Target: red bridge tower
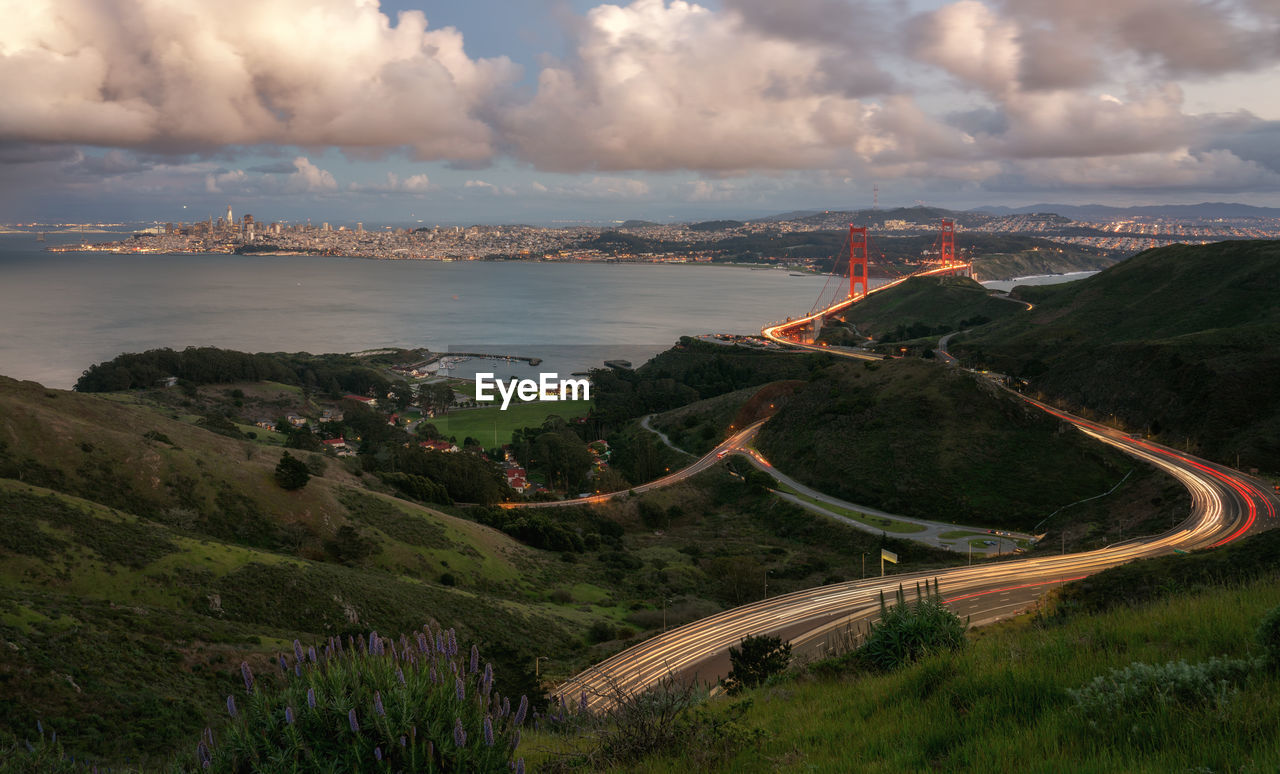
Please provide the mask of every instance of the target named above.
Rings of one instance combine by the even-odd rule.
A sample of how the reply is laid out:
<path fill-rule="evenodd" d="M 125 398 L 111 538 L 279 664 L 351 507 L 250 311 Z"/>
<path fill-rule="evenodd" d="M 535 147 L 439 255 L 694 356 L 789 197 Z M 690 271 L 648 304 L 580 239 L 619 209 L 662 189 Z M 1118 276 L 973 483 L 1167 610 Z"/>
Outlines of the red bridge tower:
<path fill-rule="evenodd" d="M 941 224 L 940 243 L 940 262 L 944 265 L 949 265 L 955 263 L 956 258 L 955 253 L 955 226 L 953 221 L 949 220 L 942 220 Z"/>
<path fill-rule="evenodd" d="M 858 298 L 868 294 L 868 229 L 864 227 L 856 227 L 851 224 L 849 235 L 849 294 L 850 298 Z M 856 292 L 860 285 L 861 293 Z"/>

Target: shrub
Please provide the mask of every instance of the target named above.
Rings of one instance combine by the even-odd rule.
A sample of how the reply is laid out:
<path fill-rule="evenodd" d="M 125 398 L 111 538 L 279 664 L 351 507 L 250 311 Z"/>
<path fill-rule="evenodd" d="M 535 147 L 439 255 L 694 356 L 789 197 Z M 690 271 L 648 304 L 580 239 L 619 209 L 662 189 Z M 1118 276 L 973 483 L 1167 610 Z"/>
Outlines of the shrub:
<path fill-rule="evenodd" d="M 1067 691 L 1074 702 L 1074 710 L 1092 732 L 1116 736 L 1127 742 L 1156 743 L 1165 736 L 1158 728 L 1161 715 L 1171 709 L 1186 710 L 1222 708 L 1238 691 L 1237 686 L 1245 681 L 1255 670 L 1257 662 L 1245 659 L 1212 658 L 1205 662 L 1190 665 L 1183 661 L 1154 665 L 1137 662 L 1095 678 L 1080 689 Z"/>
<path fill-rule="evenodd" d="M 402 635 L 396 642 L 371 633 L 366 641 L 332 639 L 318 651 L 294 642 L 294 659 L 278 656 L 284 684 L 271 688 L 256 680 L 247 664 L 241 666 L 246 695 L 226 698 L 230 721 L 217 740 L 208 728 L 187 763 L 189 770 L 218 772 L 375 771 L 447 771 L 496 772 L 523 771 L 523 761 L 511 761 L 529 705 L 523 696 L 517 707 L 493 691 L 493 666 L 482 665 L 475 645 L 468 656 L 460 655 L 454 630 L 434 631 L 425 626 L 411 638 Z"/>
<path fill-rule="evenodd" d="M 791 656 L 791 644 L 773 636 L 763 635 L 759 636 L 749 636 L 741 640 L 739 648 L 730 647 L 729 652 L 731 671 L 723 683 L 730 694 L 736 694 L 745 688 L 757 686 L 769 677 L 784 671 L 789 664 Z"/>
<path fill-rule="evenodd" d="M 308 483 L 311 473 L 305 462 L 294 457 L 285 451 L 275 469 L 274 476 L 279 486 L 290 491 L 301 489 Z"/>
<path fill-rule="evenodd" d="M 946 608 L 935 581 L 931 589 L 927 581 L 923 593 L 917 585 L 917 598 L 914 603 L 908 603 L 901 585 L 897 592 L 897 604 L 889 608 L 882 591 L 880 620 L 871 625 L 865 642 L 856 652 L 856 659 L 868 667 L 883 671 L 890 671 L 934 653 L 959 650 L 964 644 L 965 622 Z"/>

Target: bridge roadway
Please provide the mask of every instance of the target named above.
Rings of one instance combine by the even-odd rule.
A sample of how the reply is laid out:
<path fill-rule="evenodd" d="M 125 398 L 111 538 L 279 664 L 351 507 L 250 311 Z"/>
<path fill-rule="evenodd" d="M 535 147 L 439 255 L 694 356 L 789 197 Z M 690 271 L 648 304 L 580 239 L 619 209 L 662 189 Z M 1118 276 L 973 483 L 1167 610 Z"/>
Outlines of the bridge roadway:
<path fill-rule="evenodd" d="M 715 682 L 729 671 L 728 649 L 750 635 L 774 635 L 791 642 L 796 658 L 814 658 L 857 640 L 861 631 L 878 616 L 880 595 L 891 597 L 901 585 L 910 597 L 916 584 L 936 579 L 948 606 L 975 625 L 995 621 L 1020 611 L 1051 588 L 1130 561 L 1169 553 L 1222 545 L 1255 530 L 1276 526 L 1276 501 L 1263 484 L 1228 468 L 1106 427 L 1020 395 L 1022 399 L 1078 428 L 1081 432 L 1163 470 L 1186 486 L 1191 496 L 1191 514 L 1182 524 L 1160 535 L 1138 538 L 1092 551 L 930 571 L 922 571 L 828 585 L 769 598 L 683 625 L 621 652 L 559 685 L 553 694 L 575 700 L 584 693 L 590 709 L 607 709 L 620 694 L 640 692 L 668 676 L 682 681 Z M 744 453 L 761 421 L 739 432 L 694 464 L 702 471 L 729 453 Z M 764 335 L 780 343 L 862 359 L 875 356 L 790 341 L 780 331 L 806 323 L 806 319 L 767 326 Z M 687 477 L 682 470 L 647 486 Z"/>

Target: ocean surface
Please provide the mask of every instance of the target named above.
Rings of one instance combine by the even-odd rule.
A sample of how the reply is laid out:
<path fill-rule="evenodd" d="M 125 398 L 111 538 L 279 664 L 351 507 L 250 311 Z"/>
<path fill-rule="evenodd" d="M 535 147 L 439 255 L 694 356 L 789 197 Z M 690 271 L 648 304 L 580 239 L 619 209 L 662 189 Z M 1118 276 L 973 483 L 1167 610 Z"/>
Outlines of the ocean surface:
<path fill-rule="evenodd" d="M 641 361 L 671 346 L 679 336 L 718 332 L 755 334 L 764 323 L 809 313 L 827 278 L 791 275 L 785 270 L 696 265 L 499 262 L 383 261 L 312 256 L 134 255 L 47 252 L 44 246 L 80 241 L 80 236 L 51 234 L 45 244 L 28 235 L 0 234 L 0 374 L 69 389 L 86 367 L 124 352 L 207 345 L 252 352 L 352 352 L 385 347 L 428 347 L 434 351 L 466 351 L 545 358 L 537 370 L 567 373 L 600 366 L 605 359 Z M 478 360 L 458 366 L 455 376 L 490 370 L 504 377 L 529 374 L 520 364 Z M 103 242 L 113 235 L 90 235 Z"/>

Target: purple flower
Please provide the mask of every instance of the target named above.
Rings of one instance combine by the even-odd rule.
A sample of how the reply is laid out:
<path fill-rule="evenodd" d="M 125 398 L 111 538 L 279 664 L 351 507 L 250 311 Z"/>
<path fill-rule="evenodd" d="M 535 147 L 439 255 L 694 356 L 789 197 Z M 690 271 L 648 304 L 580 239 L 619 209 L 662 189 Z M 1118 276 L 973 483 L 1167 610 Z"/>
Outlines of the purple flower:
<path fill-rule="evenodd" d="M 506 718 L 511 712 L 509 697 L 502 697 L 502 701 L 500 717 Z"/>
<path fill-rule="evenodd" d="M 456 746 L 461 747 L 465 746 L 467 738 L 467 735 L 463 727 L 462 722 L 459 717 L 455 722 L 455 726 L 453 730 L 453 736 Z"/>
<path fill-rule="evenodd" d="M 494 744 L 494 734 L 491 719 L 487 714 L 483 721 L 483 732 L 485 743 L 488 746 L 492 747 Z"/>
<path fill-rule="evenodd" d="M 516 762 L 516 766 L 515 770 L 516 774 L 525 774 L 525 765 L 522 757 Z"/>
<path fill-rule="evenodd" d="M 517 728 L 514 732 L 512 736 L 511 743 L 511 748 L 514 749 L 518 748 L 521 738 L 521 731 Z"/>
<path fill-rule="evenodd" d="M 399 684 L 406 687 L 407 683 L 405 677 L 401 669 L 397 668 L 396 673 Z"/>
<path fill-rule="evenodd" d="M 295 656 L 297 662 L 302 662 L 304 657 L 304 652 L 299 640 L 295 639 L 293 642 L 293 648 Z"/>
<path fill-rule="evenodd" d="M 399 743 L 402 748 L 406 748 L 407 742 L 406 737 L 402 734 L 399 738 Z"/>
<path fill-rule="evenodd" d="M 295 663 L 294 672 L 297 677 L 301 677 L 302 673 L 301 666 L 301 662 L 297 662 L 299 663 Z"/>
<path fill-rule="evenodd" d="M 368 641 L 368 651 L 370 655 L 383 655 L 383 649 L 382 642 L 376 631 L 372 631 L 369 636 Z"/>
<path fill-rule="evenodd" d="M 314 646 L 308 646 L 307 654 L 311 663 L 313 664 L 317 663 L 317 654 L 316 650 Z"/>
<path fill-rule="evenodd" d="M 291 706 L 286 706 L 285 713 L 285 719 L 287 724 L 293 725 L 295 721 L 294 713 Z"/>
<path fill-rule="evenodd" d="M 234 696 L 228 695 L 226 704 L 229 715 L 234 720 L 237 716 L 237 711 Z"/>
<path fill-rule="evenodd" d="M 44 731 L 42 723 L 38 718 L 37 723 L 37 729 L 39 734 L 43 737 Z"/>
<path fill-rule="evenodd" d="M 246 692 L 252 692 L 254 681 L 254 677 L 251 669 L 247 662 L 242 661 L 240 668 L 245 686 Z"/>
<path fill-rule="evenodd" d="M 527 712 L 529 708 L 529 702 L 527 696 L 522 696 L 512 723 L 518 727 L 522 725 L 526 717 Z"/>
<path fill-rule="evenodd" d="M 197 746 L 197 758 L 202 764 L 211 758 L 210 754 L 206 746 L 202 740 Z"/>
<path fill-rule="evenodd" d="M 382 761 L 383 755 L 380 746 L 375 746 L 374 753 L 375 758 L 379 761 Z"/>
<path fill-rule="evenodd" d="M 314 709 L 316 706 L 316 699 L 315 694 L 313 688 L 308 688 L 307 693 L 307 701 L 309 709 Z"/>
<path fill-rule="evenodd" d="M 469 670 L 472 675 L 479 671 L 479 654 L 478 647 L 473 643 L 470 656 L 470 668 Z"/>
<path fill-rule="evenodd" d="M 287 661 L 283 655 L 278 654 L 278 665 L 282 673 L 287 673 L 288 669 L 287 665 Z"/>
<path fill-rule="evenodd" d="M 379 691 L 375 691 L 374 700 L 374 710 L 376 715 L 380 717 L 385 716 L 385 711 L 381 695 Z"/>
<path fill-rule="evenodd" d="M 210 727 L 206 726 L 204 732 L 203 737 L 207 743 L 210 747 L 214 745 L 214 738 L 213 733 Z"/>
<path fill-rule="evenodd" d="M 462 677 L 455 677 L 455 692 L 457 701 L 462 703 L 465 699 L 465 686 L 461 678 Z"/>
<path fill-rule="evenodd" d="M 360 729 L 354 708 L 349 711 L 348 718 L 351 731 L 358 734 Z"/>
<path fill-rule="evenodd" d="M 416 634 L 417 645 L 420 652 L 427 652 L 430 647 L 426 636 L 421 631 Z"/>

